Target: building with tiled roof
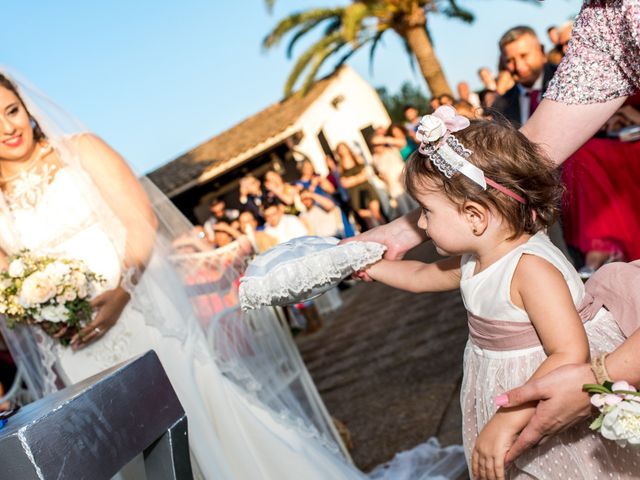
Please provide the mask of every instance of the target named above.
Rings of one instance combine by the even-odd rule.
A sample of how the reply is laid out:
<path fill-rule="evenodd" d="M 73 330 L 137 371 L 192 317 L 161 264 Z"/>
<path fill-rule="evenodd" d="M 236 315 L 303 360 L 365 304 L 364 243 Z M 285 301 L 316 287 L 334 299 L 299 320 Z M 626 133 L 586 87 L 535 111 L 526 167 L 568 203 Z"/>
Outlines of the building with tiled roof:
<path fill-rule="evenodd" d="M 342 140 L 361 151 L 366 159 L 370 156 L 366 138 L 373 127 L 389 125 L 390 119 L 375 90 L 349 67 L 343 66 L 333 74 L 315 83 L 305 96 L 295 94 L 259 112 L 148 174 L 148 178 L 174 202 L 191 220 L 200 221 L 206 216 L 206 207 L 212 197 L 223 197 L 231 207 L 237 200 L 237 185 L 239 178 L 250 173 L 260 178 L 269 169 L 279 170 L 288 181 L 296 178 L 296 161 L 308 157 L 320 172 L 326 171 L 325 158 Z"/>

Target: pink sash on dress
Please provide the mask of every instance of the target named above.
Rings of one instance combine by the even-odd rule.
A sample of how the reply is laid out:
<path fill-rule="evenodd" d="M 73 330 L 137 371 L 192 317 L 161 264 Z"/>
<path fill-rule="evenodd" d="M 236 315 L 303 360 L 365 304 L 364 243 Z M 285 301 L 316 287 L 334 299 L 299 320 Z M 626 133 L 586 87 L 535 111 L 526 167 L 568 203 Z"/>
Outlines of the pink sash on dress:
<path fill-rule="evenodd" d="M 628 263 L 616 262 L 601 267 L 585 284 L 586 295 L 577 309 L 584 324 L 593 318 L 603 306 L 609 310 L 625 337 L 630 337 L 640 326 L 640 260 Z M 467 312 L 469 324 L 470 340 L 479 347 L 490 350 L 503 351 L 523 349 L 542 345 L 534 327 L 531 323 L 486 319 Z"/>
<path fill-rule="evenodd" d="M 486 319 L 467 312 L 471 342 L 481 348 L 490 350 L 505 351 L 521 349 L 542 345 L 536 331 L 532 324 L 528 322 L 518 322 Z"/>

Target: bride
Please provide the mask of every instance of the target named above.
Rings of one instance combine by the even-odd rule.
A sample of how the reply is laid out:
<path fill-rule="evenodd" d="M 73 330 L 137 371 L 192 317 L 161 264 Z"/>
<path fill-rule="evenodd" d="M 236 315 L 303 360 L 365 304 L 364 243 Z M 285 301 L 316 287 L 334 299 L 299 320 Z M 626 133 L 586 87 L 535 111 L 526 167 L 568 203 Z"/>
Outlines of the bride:
<path fill-rule="evenodd" d="M 8 329 L 3 321 L 2 330 L 27 377 L 31 393 L 40 397 L 151 349 L 156 352 L 187 414 L 190 446 L 195 470 L 208 479 L 359 479 L 365 477 L 343 458 L 336 446 L 320 434 L 297 412 L 288 411 L 286 405 L 271 401 L 268 408 L 255 392 L 270 388 L 257 377 L 244 382 L 231 379 L 248 377 L 240 355 L 233 358 L 225 347 L 223 374 L 215 348 L 209 345 L 185 295 L 181 280 L 168 262 L 171 238 L 180 220 L 167 214 L 169 202 L 156 191 L 154 204 L 123 159 L 100 138 L 84 132 L 32 88 L 0 71 L 0 259 L 6 269 L 6 257 L 25 248 L 37 253 L 84 260 L 90 269 L 108 279 L 93 303 L 96 313 L 92 322 L 65 347 L 35 327 Z M 93 433 L 87 432 L 87 442 Z"/>

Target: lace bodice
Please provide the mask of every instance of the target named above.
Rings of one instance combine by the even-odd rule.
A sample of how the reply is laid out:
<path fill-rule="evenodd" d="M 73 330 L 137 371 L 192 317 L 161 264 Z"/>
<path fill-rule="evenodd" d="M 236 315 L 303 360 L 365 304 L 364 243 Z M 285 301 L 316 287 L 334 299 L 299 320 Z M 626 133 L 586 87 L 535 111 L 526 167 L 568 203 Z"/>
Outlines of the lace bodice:
<path fill-rule="evenodd" d="M 56 171 L 52 178 L 45 178 L 44 185 L 34 180 L 24 187 L 32 187 L 31 195 L 27 194 L 32 201 L 22 201 L 12 202 L 8 197 L 9 212 L 4 213 L 11 216 L 14 233 L 19 237 L 20 248 L 27 248 L 35 252 L 80 259 L 86 262 L 90 269 L 104 276 L 107 280 L 106 288 L 113 288 L 118 282 L 120 275 L 120 263 L 118 251 L 108 233 L 104 231 L 98 216 L 83 195 L 74 168 L 66 166 Z"/>

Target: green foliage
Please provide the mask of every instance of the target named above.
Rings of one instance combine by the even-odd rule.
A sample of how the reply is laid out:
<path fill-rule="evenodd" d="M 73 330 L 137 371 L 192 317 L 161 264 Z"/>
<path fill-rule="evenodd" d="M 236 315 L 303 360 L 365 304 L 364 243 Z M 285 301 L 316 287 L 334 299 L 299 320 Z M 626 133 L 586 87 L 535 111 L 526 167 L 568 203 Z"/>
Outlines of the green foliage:
<path fill-rule="evenodd" d="M 409 82 L 404 82 L 401 87 L 400 91 L 394 94 L 390 94 L 385 87 L 380 87 L 376 89 L 381 99 L 391 118 L 392 122 L 401 124 L 405 122 L 404 115 L 404 107 L 407 105 L 412 105 L 416 107 L 420 113 L 426 113 L 429 108 L 429 103 L 427 98 L 421 89 L 417 86 Z"/>
<path fill-rule="evenodd" d="M 289 76 L 285 86 L 285 95 L 290 95 L 294 87 L 306 71 L 302 89 L 303 94 L 313 82 L 320 69 L 329 58 L 340 53 L 340 61 L 333 66 L 335 69 L 364 45 L 370 44 L 369 57 L 371 70 L 376 49 L 384 33 L 391 29 L 403 37 L 412 66 L 414 65 L 415 54 L 407 44 L 405 34 L 408 28 L 413 28 L 424 20 L 423 11 L 427 14 L 437 13 L 469 23 L 474 19 L 473 13 L 458 5 L 458 0 L 353 0 L 347 7 L 325 8 L 317 8 L 295 13 L 284 18 L 268 33 L 263 42 L 264 48 L 271 48 L 278 44 L 288 33 L 292 35 L 286 51 L 288 58 L 291 58 L 294 47 L 301 38 L 306 38 L 314 31 L 318 31 L 323 25 L 324 31 L 322 37 L 301 54 Z M 276 0 L 265 0 L 267 8 L 271 13 Z M 333 38 L 330 43 L 326 38 Z M 431 37 L 427 31 L 430 42 Z"/>

